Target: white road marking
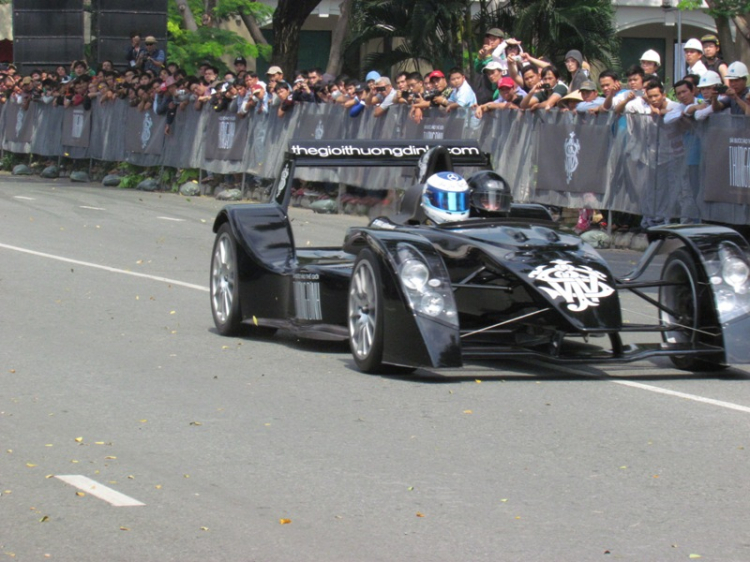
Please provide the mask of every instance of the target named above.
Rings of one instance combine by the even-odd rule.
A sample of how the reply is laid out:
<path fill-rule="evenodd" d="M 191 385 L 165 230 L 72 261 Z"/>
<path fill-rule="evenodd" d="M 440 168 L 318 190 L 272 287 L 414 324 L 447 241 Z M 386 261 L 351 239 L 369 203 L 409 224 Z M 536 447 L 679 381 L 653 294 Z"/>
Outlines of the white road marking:
<path fill-rule="evenodd" d="M 201 291 L 208 292 L 210 288 L 203 286 L 184 282 L 168 278 L 140 273 L 82 261 L 44 253 L 22 248 L 0 243 L 0 248 L 16 251 L 59 261 L 121 274 L 154 280 Z"/>
<path fill-rule="evenodd" d="M 158 219 L 171 221 L 178 222 L 185 222 L 185 219 L 174 218 L 170 217 L 162 216 L 157 216 L 156 218 Z"/>
<path fill-rule="evenodd" d="M 54 477 L 82 491 L 105 501 L 116 507 L 127 507 L 144 506 L 145 504 L 89 478 L 81 475 L 57 475 Z"/>
<path fill-rule="evenodd" d="M 609 382 L 651 392 L 711 405 L 746 413 L 750 413 L 750 407 L 724 401 L 709 398 L 693 394 L 685 393 L 662 388 L 657 386 L 645 384 L 633 381 L 610 378 L 614 375 L 611 373 L 605 376 L 591 375 L 563 366 L 556 366 L 557 369 L 578 376 L 591 376 Z"/>
<path fill-rule="evenodd" d="M 31 201 L 36 200 L 35 198 L 23 196 L 14 196 L 14 198 L 18 199 L 27 200 Z"/>
<path fill-rule="evenodd" d="M 91 206 L 80 206 L 80 208 L 85 209 L 93 210 L 106 211 L 106 209 L 104 208 L 95 207 Z"/>
<path fill-rule="evenodd" d="M 750 413 L 750 407 L 738 405 L 733 403 L 704 397 L 697 395 L 675 391 L 632 381 L 618 380 L 610 380 L 610 382 L 656 393 L 680 398 L 693 401 L 712 405 L 745 413 Z"/>

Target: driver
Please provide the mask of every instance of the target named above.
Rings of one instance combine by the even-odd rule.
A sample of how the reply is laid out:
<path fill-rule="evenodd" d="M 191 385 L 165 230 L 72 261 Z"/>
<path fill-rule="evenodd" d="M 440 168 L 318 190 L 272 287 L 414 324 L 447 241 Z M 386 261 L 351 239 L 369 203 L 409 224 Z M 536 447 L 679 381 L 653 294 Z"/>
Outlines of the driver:
<path fill-rule="evenodd" d="M 510 189 L 506 181 L 498 174 L 492 171 L 479 171 L 469 178 L 468 185 L 471 190 L 471 207 L 473 216 L 492 216 L 505 215 L 510 211 L 512 200 L 512 195 Z"/>
<path fill-rule="evenodd" d="M 459 221 L 468 219 L 470 214 L 469 199 L 470 191 L 469 186 L 462 176 L 454 172 L 439 172 L 430 176 L 427 180 L 424 187 L 421 204 L 424 213 L 427 218 L 427 224 L 441 224 L 445 222 Z"/>

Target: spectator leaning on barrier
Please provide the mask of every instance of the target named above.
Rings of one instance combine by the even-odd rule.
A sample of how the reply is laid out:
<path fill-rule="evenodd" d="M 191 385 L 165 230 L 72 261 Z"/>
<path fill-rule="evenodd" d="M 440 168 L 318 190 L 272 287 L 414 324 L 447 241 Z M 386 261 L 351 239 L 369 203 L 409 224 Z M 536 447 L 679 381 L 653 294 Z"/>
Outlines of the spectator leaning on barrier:
<path fill-rule="evenodd" d="M 651 49 L 643 53 L 640 59 L 640 65 L 647 79 L 654 78 L 658 78 L 658 71 L 661 65 L 661 59 L 659 54 Z"/>
<path fill-rule="evenodd" d="M 662 116 L 678 107 L 678 103 L 668 99 L 665 94 L 663 85 L 659 79 L 651 79 L 644 87 L 644 94 L 636 97 L 635 92 L 631 91 L 628 96 L 630 99 L 625 108 L 625 113 L 651 115 L 655 117 Z"/>
<path fill-rule="evenodd" d="M 592 113 L 597 112 L 599 107 L 604 103 L 605 98 L 600 96 L 599 95 L 597 88 L 593 81 L 589 80 L 585 80 L 580 86 L 579 91 L 582 99 L 580 103 L 577 104 L 576 111 L 580 113 L 587 112 Z"/>
<path fill-rule="evenodd" d="M 712 102 L 715 113 L 729 108 L 731 114 L 738 115 L 750 115 L 750 97 L 747 83 L 748 75 L 748 68 L 744 63 L 737 61 L 731 64 L 727 70 L 726 76 L 729 86 L 726 90 L 725 95 L 714 97 Z"/>
<path fill-rule="evenodd" d="M 395 79 L 395 88 L 397 92 L 395 103 L 400 104 L 408 104 L 408 84 L 407 86 L 408 72 L 400 72 Z"/>
<path fill-rule="evenodd" d="M 707 70 L 716 72 L 721 76 L 722 80 L 725 80 L 728 68 L 727 64 L 719 54 L 720 44 L 719 38 L 712 34 L 701 36 L 701 41 L 703 49 L 703 54 L 702 61 Z"/>
<path fill-rule="evenodd" d="M 542 70 L 541 81 L 534 85 L 528 92 L 521 103 L 521 109 L 528 109 L 532 110 L 542 109 L 549 110 L 556 106 L 557 102 L 568 93 L 568 87 L 559 81 L 560 75 L 558 70 L 553 66 L 547 66 Z"/>
<path fill-rule="evenodd" d="M 695 38 L 690 38 L 685 44 L 683 48 L 686 62 L 688 67 L 686 74 L 696 74 L 701 76 L 708 70 L 702 61 L 703 51 L 703 47 L 701 41 Z"/>
<path fill-rule="evenodd" d="M 627 88 L 619 90 L 610 100 L 609 95 L 601 107 L 605 110 L 611 110 L 619 114 L 623 113 L 625 108 L 626 104 L 636 97 L 642 97 L 645 93 L 643 88 L 645 80 L 644 81 L 645 74 L 642 68 L 638 65 L 633 65 L 627 69 L 625 73 L 627 82 Z"/>
<path fill-rule="evenodd" d="M 375 83 L 369 104 L 374 107 L 373 117 L 380 117 L 384 115 L 389 107 L 395 103 L 397 92 L 392 86 L 390 79 L 387 77 L 380 77 Z"/>
<path fill-rule="evenodd" d="M 692 82 L 684 79 L 675 83 L 674 91 L 679 103 L 664 116 L 664 125 L 675 126 L 683 126 L 682 133 L 682 139 L 685 151 L 688 177 L 688 182 L 677 187 L 680 191 L 680 223 L 685 224 L 696 224 L 700 222 L 700 211 L 696 203 L 700 184 L 700 141 L 690 125 L 693 120 L 693 113 L 702 106 L 695 98 L 695 87 Z"/>
<path fill-rule="evenodd" d="M 574 90 L 562 97 L 560 99 L 557 103 L 559 110 L 564 112 L 567 111 L 576 111 L 578 104 L 582 102 L 583 99 L 579 90 Z"/>
<path fill-rule="evenodd" d="M 469 108 L 477 103 L 476 95 L 468 82 L 461 68 L 455 67 L 449 71 L 449 78 L 452 91 L 447 99 L 448 103 L 446 107 L 447 111 L 451 111 L 460 107 Z"/>
<path fill-rule="evenodd" d="M 279 102 L 277 112 L 278 117 L 282 117 L 286 115 L 289 110 L 293 108 L 294 104 L 294 101 L 292 97 L 290 85 L 284 81 L 279 81 L 276 85 L 276 93 L 279 99 Z"/>
<path fill-rule="evenodd" d="M 504 109 L 519 109 L 522 100 L 525 94 L 521 94 L 517 85 L 514 80 L 506 76 L 501 79 L 498 84 L 499 97 L 495 100 L 476 106 L 475 111 L 475 116 L 481 119 L 485 112 Z"/>

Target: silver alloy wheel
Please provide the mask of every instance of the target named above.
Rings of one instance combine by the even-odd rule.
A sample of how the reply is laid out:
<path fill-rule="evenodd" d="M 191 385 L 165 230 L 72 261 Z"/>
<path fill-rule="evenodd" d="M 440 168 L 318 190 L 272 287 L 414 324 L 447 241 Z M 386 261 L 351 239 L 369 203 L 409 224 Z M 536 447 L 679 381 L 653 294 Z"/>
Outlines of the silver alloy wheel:
<path fill-rule="evenodd" d="M 220 236 L 215 246 L 212 264 L 211 289 L 213 311 L 218 322 L 225 325 L 230 319 L 233 309 L 235 290 L 237 280 L 234 242 L 228 233 L 224 232 Z"/>
<path fill-rule="evenodd" d="M 357 358 L 366 359 L 371 353 L 375 343 L 377 324 L 378 292 L 375 276 L 371 263 L 367 260 L 361 260 L 357 265 L 352 277 L 348 302 L 349 318 L 349 331 L 352 350 Z"/>

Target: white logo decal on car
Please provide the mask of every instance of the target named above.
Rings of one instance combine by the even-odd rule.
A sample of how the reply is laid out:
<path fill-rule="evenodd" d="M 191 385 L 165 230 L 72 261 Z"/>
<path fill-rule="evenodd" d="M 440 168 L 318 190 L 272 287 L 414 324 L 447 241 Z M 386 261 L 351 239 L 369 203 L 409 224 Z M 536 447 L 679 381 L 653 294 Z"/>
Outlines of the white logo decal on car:
<path fill-rule="evenodd" d="M 549 287 L 539 286 L 554 299 L 561 297 L 567 304 L 567 308 L 574 312 L 581 312 L 590 307 L 598 307 L 601 299 L 611 295 L 616 291 L 605 282 L 606 275 L 587 266 L 575 266 L 565 260 L 555 260 L 549 265 L 542 265 L 537 267 L 530 273 L 529 277 L 542 283 L 546 283 Z"/>

